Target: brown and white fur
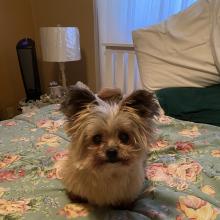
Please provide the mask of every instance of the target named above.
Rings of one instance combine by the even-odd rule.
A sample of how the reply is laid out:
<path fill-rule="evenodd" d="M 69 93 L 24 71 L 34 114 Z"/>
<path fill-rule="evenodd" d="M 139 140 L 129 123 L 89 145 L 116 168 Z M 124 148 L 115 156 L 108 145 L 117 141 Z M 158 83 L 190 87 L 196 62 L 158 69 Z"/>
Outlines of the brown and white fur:
<path fill-rule="evenodd" d="M 67 190 L 74 198 L 78 197 L 98 206 L 106 206 L 110 205 L 115 206 L 129 204 L 135 200 L 142 190 L 144 179 L 144 170 L 149 144 L 151 143 L 153 135 L 153 117 L 158 113 L 158 106 L 155 101 L 152 94 L 144 90 L 138 90 L 134 92 L 128 97 L 122 98 L 119 91 L 107 90 L 95 95 L 88 89 L 75 86 L 71 88 L 62 104 L 61 109 L 67 117 L 67 132 L 71 138 L 69 156 L 63 168 L 63 182 Z"/>

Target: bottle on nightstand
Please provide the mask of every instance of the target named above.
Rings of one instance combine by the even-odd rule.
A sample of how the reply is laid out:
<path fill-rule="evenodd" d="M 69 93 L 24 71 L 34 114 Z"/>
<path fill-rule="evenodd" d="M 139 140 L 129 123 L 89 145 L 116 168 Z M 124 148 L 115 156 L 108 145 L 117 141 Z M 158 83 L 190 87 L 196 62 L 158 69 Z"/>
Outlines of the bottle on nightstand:
<path fill-rule="evenodd" d="M 55 81 L 51 81 L 53 82 L 50 82 L 50 88 L 49 86 L 50 94 L 51 99 L 55 99 L 60 98 L 64 96 L 64 88 L 62 86 L 58 85 L 59 84 Z"/>

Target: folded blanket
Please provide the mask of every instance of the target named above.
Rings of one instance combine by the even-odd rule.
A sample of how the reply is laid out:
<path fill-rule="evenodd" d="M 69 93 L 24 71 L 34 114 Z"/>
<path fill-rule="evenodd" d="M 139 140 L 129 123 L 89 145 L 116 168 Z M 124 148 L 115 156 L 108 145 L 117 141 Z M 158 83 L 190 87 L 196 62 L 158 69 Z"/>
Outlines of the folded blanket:
<path fill-rule="evenodd" d="M 166 115 L 174 117 L 178 119 L 190 121 L 195 122 L 210 124 L 220 126 L 220 84 L 212 86 L 203 88 L 191 88 L 187 87 L 183 88 L 168 88 L 159 90 L 156 92 L 159 102 L 161 106 L 164 110 Z"/>

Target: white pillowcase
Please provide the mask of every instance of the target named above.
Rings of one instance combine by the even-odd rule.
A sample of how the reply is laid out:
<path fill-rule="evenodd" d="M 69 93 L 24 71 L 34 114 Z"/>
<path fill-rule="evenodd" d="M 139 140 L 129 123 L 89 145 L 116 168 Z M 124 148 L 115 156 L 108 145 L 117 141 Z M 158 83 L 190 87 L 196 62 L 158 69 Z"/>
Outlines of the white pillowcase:
<path fill-rule="evenodd" d="M 140 29 L 133 32 L 133 41 L 137 57 L 140 74 L 141 79 L 144 87 L 148 90 L 154 91 L 162 88 L 173 87 L 203 87 L 219 83 L 220 81 L 220 75 L 218 69 L 220 69 L 220 24 L 217 23 L 217 17 L 220 16 L 220 0 L 199 0 L 189 8 L 182 12 L 172 17 L 168 20 L 164 22 L 146 29 Z"/>

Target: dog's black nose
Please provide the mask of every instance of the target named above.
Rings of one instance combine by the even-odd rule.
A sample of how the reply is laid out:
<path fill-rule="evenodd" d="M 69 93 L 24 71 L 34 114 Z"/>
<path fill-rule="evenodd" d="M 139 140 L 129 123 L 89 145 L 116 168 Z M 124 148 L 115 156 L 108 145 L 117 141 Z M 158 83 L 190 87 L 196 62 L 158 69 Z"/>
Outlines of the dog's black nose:
<path fill-rule="evenodd" d="M 113 163 L 118 161 L 118 153 L 117 149 L 113 148 L 109 148 L 111 149 L 106 150 L 106 155 L 108 159 L 109 162 Z"/>

